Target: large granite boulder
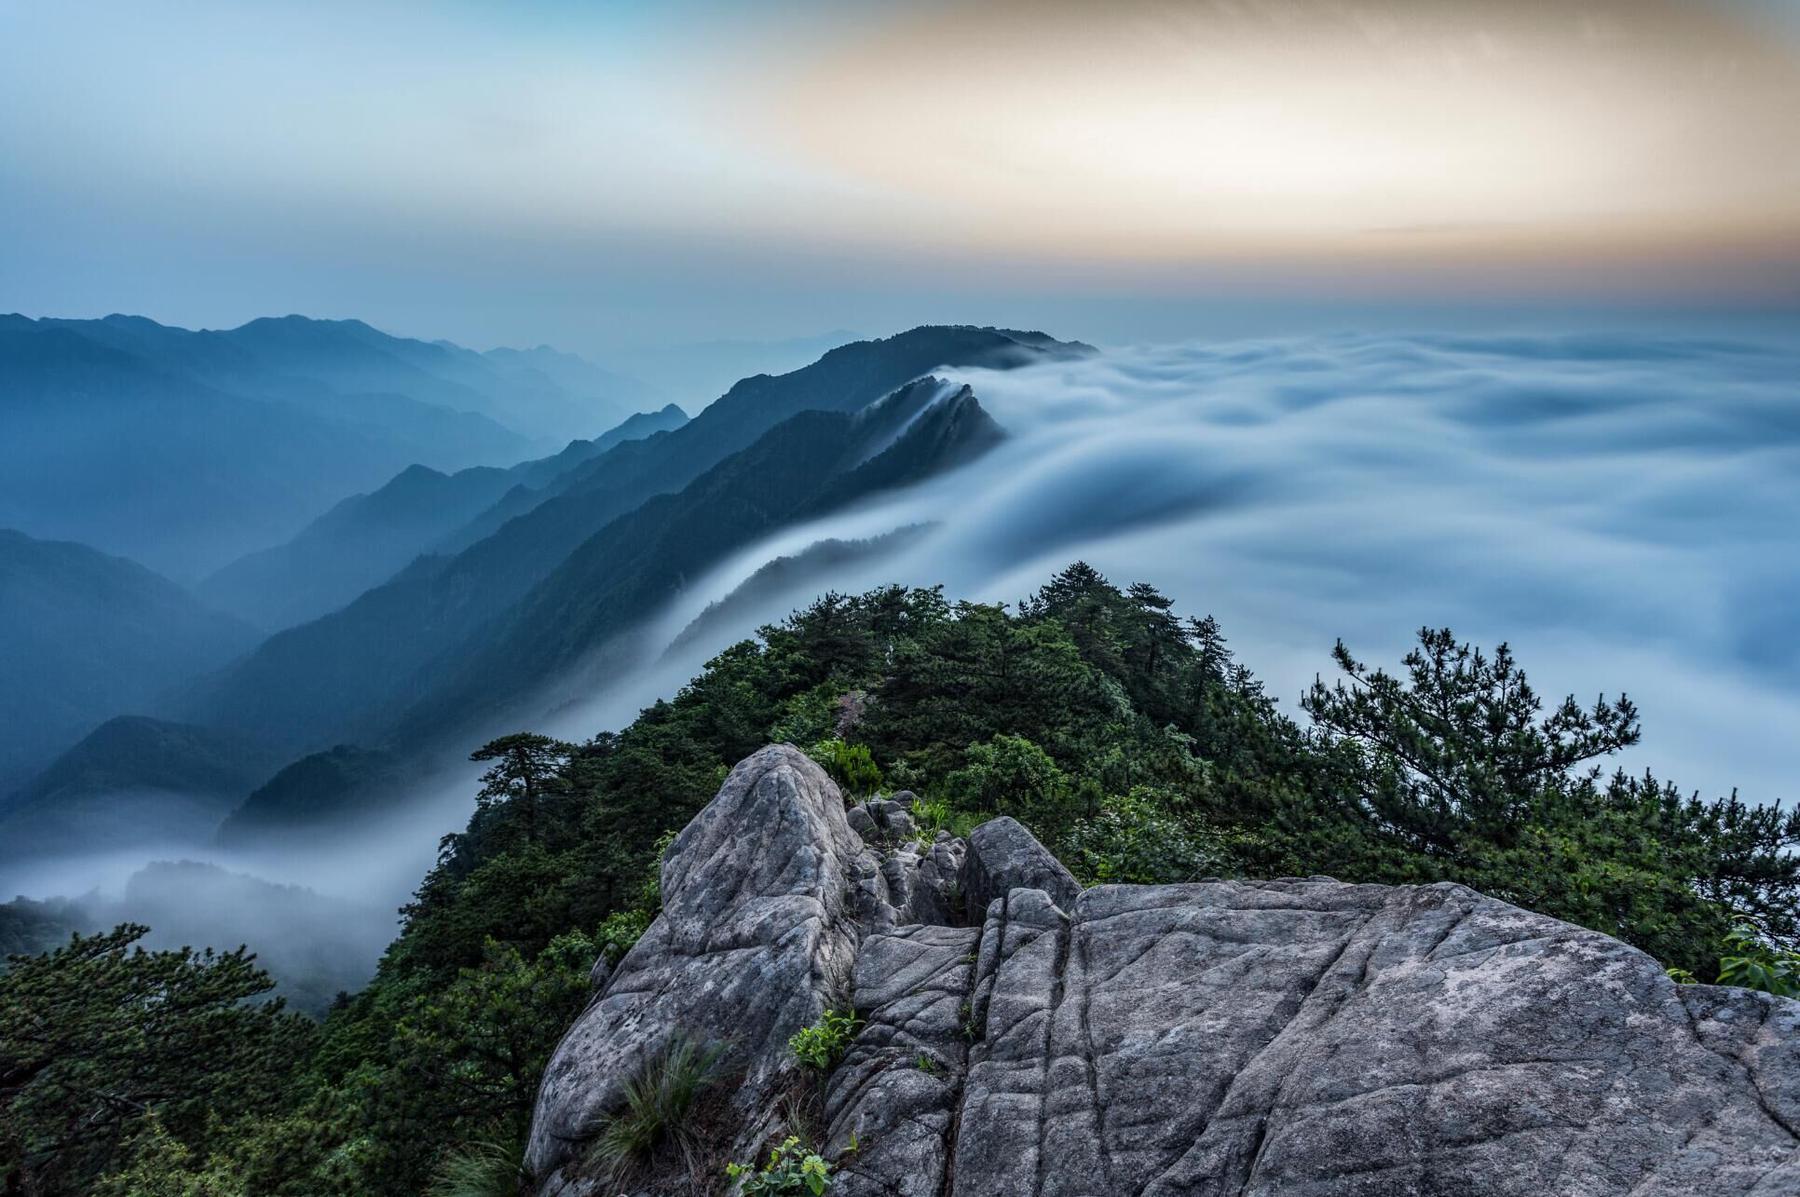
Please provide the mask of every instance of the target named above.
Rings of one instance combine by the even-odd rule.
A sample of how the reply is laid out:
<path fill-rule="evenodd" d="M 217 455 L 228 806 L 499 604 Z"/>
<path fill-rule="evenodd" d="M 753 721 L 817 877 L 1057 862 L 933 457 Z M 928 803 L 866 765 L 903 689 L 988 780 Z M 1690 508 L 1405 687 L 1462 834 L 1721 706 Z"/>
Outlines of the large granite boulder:
<path fill-rule="evenodd" d="M 798 1068 L 785 1047 L 790 1036 L 848 998 L 863 916 L 884 895 L 878 860 L 849 829 L 839 790 L 813 761 L 791 745 L 765 747 L 733 769 L 716 799 L 673 841 L 662 868 L 663 912 L 605 980 L 603 989 L 557 1047 L 541 1083 L 526 1162 L 546 1193 L 599 1193 L 599 1179 L 584 1168 L 583 1151 L 608 1115 L 622 1106 L 624 1086 L 677 1038 L 728 1045 L 739 1139 L 753 1147 L 779 1124 L 778 1097 Z"/>
<path fill-rule="evenodd" d="M 639 1061 L 678 1031 L 731 1040 L 742 1072 L 729 1094 L 735 1155 L 778 1133 L 773 1097 L 791 1077 L 785 1039 L 828 1007 L 852 1003 L 864 1025 L 825 1087 L 818 1145 L 833 1162 L 836 1197 L 1248 1197 L 1546 1197 L 1552 1195 L 1791 1197 L 1800 1193 L 1800 1003 L 1743 990 L 1674 984 L 1652 959 L 1618 941 L 1449 885 L 1386 887 L 1317 879 L 1081 889 L 1020 824 L 996 819 L 962 840 L 894 842 L 888 810 L 862 810 L 880 848 L 853 833 L 836 791 L 803 754 L 782 746 L 753 755 L 672 847 L 663 876 L 668 909 L 619 967 L 558 1050 L 541 1092 L 529 1153 L 541 1195 L 597 1193 L 573 1161 Z"/>
<path fill-rule="evenodd" d="M 826 1097 L 827 1153 L 840 1161 L 834 1197 L 937 1197 L 944 1192 L 950 1145 L 969 1047 L 970 1010 L 967 1002 L 980 930 L 918 924 L 865 940 L 855 973 L 855 1004 L 867 1024 L 831 1078 Z"/>

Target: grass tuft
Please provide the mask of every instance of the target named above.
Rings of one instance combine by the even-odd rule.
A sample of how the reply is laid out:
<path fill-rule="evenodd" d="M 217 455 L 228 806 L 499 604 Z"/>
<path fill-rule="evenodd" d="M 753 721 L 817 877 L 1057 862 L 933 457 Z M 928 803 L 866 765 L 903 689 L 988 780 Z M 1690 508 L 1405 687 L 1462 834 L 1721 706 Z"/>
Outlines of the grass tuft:
<path fill-rule="evenodd" d="M 520 1197 L 525 1191 L 526 1178 L 523 1167 L 523 1144 L 508 1144 L 492 1142 L 478 1142 L 462 1146 L 443 1159 L 434 1173 L 427 1197 Z"/>
<path fill-rule="evenodd" d="M 692 1170 L 698 1142 L 692 1117 L 697 1099 L 718 1080 L 724 1045 L 703 1043 L 679 1035 L 625 1087 L 625 1107 L 608 1118 L 595 1138 L 591 1158 L 612 1185 L 621 1184 L 644 1168 L 660 1150 L 672 1148 L 680 1152 Z"/>

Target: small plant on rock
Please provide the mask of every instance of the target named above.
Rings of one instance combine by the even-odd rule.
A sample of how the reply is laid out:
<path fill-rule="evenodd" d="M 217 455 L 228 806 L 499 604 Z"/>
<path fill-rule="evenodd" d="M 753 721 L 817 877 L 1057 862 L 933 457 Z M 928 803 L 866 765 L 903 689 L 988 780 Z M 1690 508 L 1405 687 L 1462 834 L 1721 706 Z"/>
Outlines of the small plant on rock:
<path fill-rule="evenodd" d="M 733 1163 L 726 1167 L 727 1176 L 738 1185 L 738 1192 L 748 1197 L 806 1197 L 819 1197 L 831 1186 L 830 1166 L 818 1153 L 806 1150 L 797 1136 L 791 1136 L 771 1150 L 768 1161 L 759 1169 L 752 1165 Z"/>
<path fill-rule="evenodd" d="M 876 792 L 882 785 L 882 774 L 866 745 L 848 743 L 838 738 L 829 738 L 815 743 L 807 754 L 828 773 L 848 797 L 859 798 L 866 797 Z"/>
<path fill-rule="evenodd" d="M 523 1162 L 523 1144 L 519 1142 L 476 1142 L 453 1151 L 441 1161 L 433 1176 L 427 1197 L 515 1197 L 525 1191 L 526 1179 Z"/>
<path fill-rule="evenodd" d="M 842 1058 L 852 1038 L 861 1024 L 852 1012 L 827 1010 L 818 1022 L 797 1032 L 789 1041 L 789 1048 L 800 1062 L 822 1071 L 828 1071 Z"/>
<path fill-rule="evenodd" d="M 625 1087 L 625 1108 L 608 1118 L 594 1141 L 593 1157 L 611 1184 L 623 1183 L 632 1173 L 648 1163 L 659 1148 L 674 1146 L 692 1163 L 697 1141 L 692 1117 L 698 1097 L 718 1080 L 724 1045 L 703 1044 L 686 1037 L 677 1037 Z"/>
<path fill-rule="evenodd" d="M 914 802 L 910 813 L 919 830 L 922 844 L 929 846 L 939 830 L 950 830 L 955 812 L 946 800 L 919 799 Z"/>

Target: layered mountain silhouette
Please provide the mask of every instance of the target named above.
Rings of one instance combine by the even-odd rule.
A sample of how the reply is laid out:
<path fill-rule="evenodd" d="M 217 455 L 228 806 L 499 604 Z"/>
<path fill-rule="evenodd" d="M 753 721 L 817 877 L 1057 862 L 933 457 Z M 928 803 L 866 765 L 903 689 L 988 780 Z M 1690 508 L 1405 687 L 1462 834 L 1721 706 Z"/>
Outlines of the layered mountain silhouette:
<path fill-rule="evenodd" d="M 344 499 L 284 544 L 246 556 L 205 579 L 196 590 L 207 602 L 272 631 L 286 628 L 341 608 L 362 592 L 387 580 L 420 554 L 432 550 L 515 491 L 512 501 L 524 504 L 563 475 L 621 443 L 670 431 L 688 419 L 678 406 L 670 404 L 657 411 L 636 414 L 597 438 L 573 441 L 559 453 L 506 468 L 474 467 L 448 474 L 422 465 L 411 465 L 375 491 Z"/>
<path fill-rule="evenodd" d="M 57 754 L 113 716 L 149 710 L 172 689 L 252 648 L 258 637 L 248 624 L 207 608 L 178 585 L 139 564 L 76 543 L 40 540 L 13 530 L 0 530 L 0 725 L 0 793 L 6 792 Z"/>
<path fill-rule="evenodd" d="M 27 563 L 0 568 L 0 587 L 22 647 L 69 646 L 62 656 L 35 663 L 77 692 L 52 719 L 39 712 L 14 773 L 75 745 L 34 783 L 19 785 L 0 813 L 45 846 L 90 816 L 136 829 L 158 821 L 230 848 L 255 848 L 391 808 L 421 759 L 531 722 L 605 683 L 596 670 L 637 650 L 630 631 L 661 614 L 685 586 L 768 533 L 970 462 L 1005 436 L 970 389 L 933 376 L 936 368 L 1007 368 L 1088 351 L 1042 334 L 959 326 L 933 326 L 842 346 L 788 375 L 744 378 L 691 420 L 674 404 L 629 418 L 605 433 L 515 466 L 442 469 L 416 460 L 336 502 L 290 539 L 235 559 L 200 582 L 198 598 L 143 568 L 78 545 L 48 546 L 20 535 L 0 545 Z M 131 347 L 153 343 L 172 372 L 161 375 L 170 411 L 200 396 L 218 410 L 266 407 L 291 422 L 314 417 L 360 387 L 381 387 L 411 403 L 428 375 L 471 390 L 483 371 L 536 374 L 566 391 L 587 376 L 585 363 L 545 350 L 472 355 L 455 347 L 390 339 L 357 322 L 256 321 L 228 334 L 187 333 L 127 317 L 95 322 L 15 321 L 0 328 L 134 375 L 128 406 L 139 403 L 150 371 Z M 244 397 L 259 369 L 270 391 L 288 388 L 279 401 Z M 47 374 L 43 406 L 85 401 L 56 394 Z M 105 644 L 77 633 L 104 626 Z"/>
<path fill-rule="evenodd" d="M 123 847 L 136 843 L 201 842 L 281 764 L 277 755 L 230 732 L 136 716 L 119 716 L 103 723 L 62 754 L 32 782 L 0 801 L 0 860 L 65 849 L 76 844 L 85 849 Z"/>
<path fill-rule="evenodd" d="M 497 718 L 666 598 L 684 579 L 776 526 L 959 463 L 998 435 L 974 396 L 934 382 L 907 387 L 936 366 L 1009 367 L 1085 350 L 1038 334 L 979 328 L 927 326 L 886 339 L 847 345 L 788 375 L 744 379 L 692 420 L 669 433 L 615 445 L 530 497 L 509 493 L 495 507 L 517 512 L 460 551 L 422 558 L 338 612 L 273 636 L 254 653 L 195 689 L 179 709 L 184 717 L 269 740 L 299 755 L 345 742 L 394 747 L 456 737 Z M 901 388 L 909 389 L 872 412 L 863 410 Z"/>
<path fill-rule="evenodd" d="M 582 661 L 635 624 L 661 611 L 685 583 L 774 528 L 838 509 L 883 490 L 904 485 L 974 459 L 1004 436 L 967 387 L 955 388 L 929 377 L 908 385 L 863 413 L 808 411 L 785 421 L 672 496 L 657 496 L 587 540 L 502 617 L 486 625 L 466 650 L 450 656 L 425 692 L 393 725 L 392 736 L 401 744 L 429 744 L 462 728 L 504 725 L 519 701 L 537 694 L 551 678 L 570 694 L 590 693 L 601 680 L 581 672 Z"/>
<path fill-rule="evenodd" d="M 358 321 L 262 319 L 228 331 L 189 331 L 126 315 L 93 320 L 32 319 L 0 315 L 0 523 L 121 553 L 183 580 L 198 578 L 245 554 L 288 539 L 311 518 L 348 494 L 370 490 L 413 463 L 447 471 L 519 460 L 552 445 L 596 434 L 650 403 L 643 387 L 548 349 L 482 355 L 453 345 L 390 337 Z"/>

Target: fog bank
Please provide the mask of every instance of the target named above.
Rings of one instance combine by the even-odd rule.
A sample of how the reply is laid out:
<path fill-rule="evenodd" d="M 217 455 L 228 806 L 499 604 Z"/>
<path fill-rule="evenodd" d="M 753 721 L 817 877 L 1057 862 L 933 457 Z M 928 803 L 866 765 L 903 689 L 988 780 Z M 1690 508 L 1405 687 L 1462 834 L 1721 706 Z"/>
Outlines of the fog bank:
<path fill-rule="evenodd" d="M 1072 559 L 1084 558 L 1118 582 L 1153 581 L 1190 614 L 1216 614 L 1242 660 L 1291 705 L 1341 636 L 1363 659 L 1395 663 L 1421 625 L 1445 626 L 1487 645 L 1510 640 L 1544 695 L 1629 692 L 1643 709 L 1645 743 L 1625 760 L 1711 794 L 1737 785 L 1750 800 L 1785 800 L 1792 792 L 1791 728 L 1800 724 L 1800 486 L 1800 353 L 1772 346 L 1632 336 L 1339 336 L 1115 349 L 1092 358 L 1010 371 L 952 370 L 1013 435 L 997 452 L 957 472 L 859 509 L 777 534 L 698 581 L 645 640 L 664 644 L 765 565 L 825 540 L 858 540 L 925 525 L 890 552 L 867 554 L 758 597 L 733 619 L 716 620 L 657 668 L 628 678 L 558 719 L 562 732 L 626 721 L 644 700 L 671 691 L 727 640 L 827 589 L 852 590 L 889 582 L 944 585 L 949 596 L 1014 602 Z"/>

